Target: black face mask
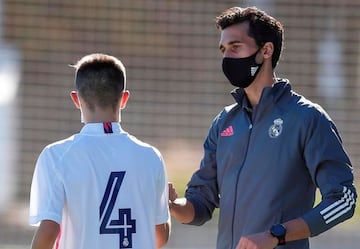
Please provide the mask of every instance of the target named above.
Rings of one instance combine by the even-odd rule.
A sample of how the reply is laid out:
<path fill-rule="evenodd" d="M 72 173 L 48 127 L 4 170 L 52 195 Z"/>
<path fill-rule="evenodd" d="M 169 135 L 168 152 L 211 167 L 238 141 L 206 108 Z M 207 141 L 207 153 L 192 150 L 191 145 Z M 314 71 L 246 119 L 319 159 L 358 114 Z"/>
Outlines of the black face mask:
<path fill-rule="evenodd" d="M 260 69 L 263 63 L 257 65 L 255 58 L 259 50 L 252 55 L 248 57 L 244 58 L 232 58 L 224 57 L 223 59 L 222 66 L 223 72 L 230 82 L 233 85 L 237 87 L 244 88 L 248 87 L 252 83 Z"/>

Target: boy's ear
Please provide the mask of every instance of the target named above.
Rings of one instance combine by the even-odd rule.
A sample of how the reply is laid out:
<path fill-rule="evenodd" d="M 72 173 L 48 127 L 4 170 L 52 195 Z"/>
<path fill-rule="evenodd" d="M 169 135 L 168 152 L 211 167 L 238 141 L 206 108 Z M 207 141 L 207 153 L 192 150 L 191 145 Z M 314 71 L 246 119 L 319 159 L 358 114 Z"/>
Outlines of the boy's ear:
<path fill-rule="evenodd" d="M 124 109 L 126 106 L 128 100 L 130 96 L 130 92 L 128 90 L 124 90 L 122 93 L 122 96 L 120 102 L 121 100 L 120 105 L 120 109 Z"/>
<path fill-rule="evenodd" d="M 80 102 L 79 97 L 76 91 L 71 91 L 70 96 L 73 102 L 77 109 L 80 109 Z"/>

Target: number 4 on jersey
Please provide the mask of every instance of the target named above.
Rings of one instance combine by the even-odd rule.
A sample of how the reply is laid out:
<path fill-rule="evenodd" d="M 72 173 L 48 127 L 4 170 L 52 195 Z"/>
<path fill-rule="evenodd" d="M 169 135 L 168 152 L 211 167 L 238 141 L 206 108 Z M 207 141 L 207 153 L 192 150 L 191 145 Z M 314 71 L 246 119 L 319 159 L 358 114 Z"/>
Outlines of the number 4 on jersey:
<path fill-rule="evenodd" d="M 125 248 L 132 248 L 132 234 L 136 232 L 136 220 L 131 219 L 131 209 L 128 208 L 124 209 L 118 209 L 118 219 L 114 219 L 110 220 L 116 201 L 122 183 L 125 175 L 124 171 L 120 172 L 112 172 L 110 175 L 103 198 L 100 207 L 100 234 L 119 234 L 120 244 L 120 249 Z"/>

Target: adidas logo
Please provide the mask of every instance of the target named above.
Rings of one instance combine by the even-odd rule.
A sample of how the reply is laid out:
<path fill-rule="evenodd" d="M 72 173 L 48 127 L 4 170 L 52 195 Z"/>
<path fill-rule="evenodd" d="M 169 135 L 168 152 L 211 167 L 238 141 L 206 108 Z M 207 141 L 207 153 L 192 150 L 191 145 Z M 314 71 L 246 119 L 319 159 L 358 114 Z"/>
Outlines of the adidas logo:
<path fill-rule="evenodd" d="M 251 67 L 251 75 L 254 76 L 258 69 L 258 66 L 254 67 Z"/>
<path fill-rule="evenodd" d="M 226 128 L 226 129 L 222 131 L 220 135 L 224 137 L 225 136 L 230 136 L 234 135 L 233 127 L 230 125 L 230 126 Z"/>

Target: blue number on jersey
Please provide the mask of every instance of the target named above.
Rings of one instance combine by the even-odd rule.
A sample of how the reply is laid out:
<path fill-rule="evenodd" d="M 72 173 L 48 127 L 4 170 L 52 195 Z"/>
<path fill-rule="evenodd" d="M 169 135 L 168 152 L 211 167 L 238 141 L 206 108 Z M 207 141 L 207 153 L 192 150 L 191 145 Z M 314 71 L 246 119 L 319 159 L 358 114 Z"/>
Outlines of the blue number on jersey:
<path fill-rule="evenodd" d="M 136 220 L 131 219 L 131 209 L 127 208 L 123 209 L 118 209 L 118 219 L 110 220 L 119 191 L 125 175 L 124 171 L 120 172 L 112 172 L 110 175 L 103 198 L 100 207 L 100 219 L 101 223 L 100 228 L 100 234 L 119 234 L 120 240 L 120 249 L 125 248 L 132 248 L 132 234 L 136 232 Z"/>

